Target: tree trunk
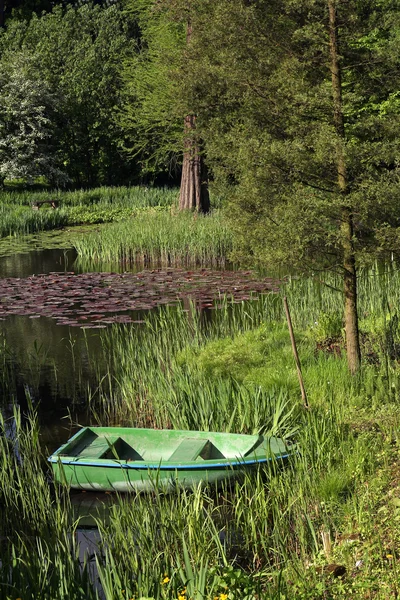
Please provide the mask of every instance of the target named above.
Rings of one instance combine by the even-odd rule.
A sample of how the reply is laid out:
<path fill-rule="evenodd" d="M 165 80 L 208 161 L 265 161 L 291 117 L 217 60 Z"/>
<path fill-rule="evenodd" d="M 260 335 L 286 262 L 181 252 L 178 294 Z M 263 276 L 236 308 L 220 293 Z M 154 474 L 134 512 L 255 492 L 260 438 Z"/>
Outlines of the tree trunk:
<path fill-rule="evenodd" d="M 209 211 L 210 205 L 208 189 L 208 181 L 207 172 L 201 152 L 200 145 L 195 133 L 196 118 L 193 114 L 185 118 L 185 132 L 184 151 L 179 203 L 179 209 L 183 210 L 187 209 L 205 213 Z"/>
<path fill-rule="evenodd" d="M 344 149 L 345 134 L 342 95 L 341 68 L 339 59 L 338 30 L 336 7 L 336 0 L 328 0 L 332 88 L 334 111 L 334 122 L 338 138 L 337 149 L 337 164 L 338 188 L 343 200 L 341 231 L 342 238 L 344 281 L 345 311 L 344 309 L 347 358 L 349 369 L 353 374 L 357 372 L 360 366 L 361 358 L 358 322 L 357 299 L 357 276 L 353 236 L 353 215 L 351 209 L 346 205 L 345 198 L 348 193 L 348 182 Z"/>
<path fill-rule="evenodd" d="M 179 210 L 195 210 L 199 212 L 207 213 L 210 208 L 210 203 L 208 189 L 208 176 L 201 150 L 201 144 L 198 137 L 195 132 L 196 128 L 196 115 L 186 115 L 184 122 L 184 149 L 179 202 Z M 189 18 L 186 30 L 186 44 L 189 45 L 192 37 L 192 26 Z"/>

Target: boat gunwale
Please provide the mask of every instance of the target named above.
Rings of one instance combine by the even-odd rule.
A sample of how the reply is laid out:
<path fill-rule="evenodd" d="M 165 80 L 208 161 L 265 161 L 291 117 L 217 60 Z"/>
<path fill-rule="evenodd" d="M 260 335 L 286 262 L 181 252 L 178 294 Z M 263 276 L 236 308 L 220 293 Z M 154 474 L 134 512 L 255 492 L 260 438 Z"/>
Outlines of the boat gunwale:
<path fill-rule="evenodd" d="M 273 460 L 282 460 L 290 457 L 290 453 L 265 457 L 253 458 L 251 460 L 241 459 L 234 460 L 228 459 L 218 462 L 205 460 L 201 462 L 193 462 L 186 464 L 176 462 L 162 461 L 158 463 L 147 463 L 144 461 L 133 461 L 127 462 L 115 460 L 105 459 L 101 462 L 101 458 L 94 461 L 85 461 L 78 458 L 72 461 L 71 457 L 64 457 L 54 454 L 47 459 L 49 463 L 80 467 L 89 467 L 116 468 L 142 470 L 202 470 L 241 467 L 267 463 Z"/>

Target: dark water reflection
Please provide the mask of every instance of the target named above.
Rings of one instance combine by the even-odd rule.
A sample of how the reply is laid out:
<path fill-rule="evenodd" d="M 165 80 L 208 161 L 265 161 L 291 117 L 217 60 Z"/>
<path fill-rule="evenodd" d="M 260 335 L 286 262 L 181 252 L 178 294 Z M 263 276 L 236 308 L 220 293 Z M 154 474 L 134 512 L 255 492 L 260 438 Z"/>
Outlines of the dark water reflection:
<path fill-rule="evenodd" d="M 98 331 L 82 329 L 65 325 L 57 325 L 55 319 L 43 317 L 33 319 L 26 316 L 11 315 L 0 322 L 0 330 L 5 344 L 3 350 L 3 367 L 0 376 L 9 382 L 7 393 L 0 397 L 0 408 L 3 413 L 10 414 L 12 402 L 17 402 L 23 410 L 27 409 L 29 399 L 37 411 L 40 425 L 41 438 L 45 447 L 52 451 L 69 438 L 76 429 L 76 423 L 87 424 L 86 398 L 88 393 L 92 393 L 99 375 L 107 371 Z M 0 278 L 25 278 L 30 276 L 55 272 L 64 273 L 74 271 L 76 252 L 70 249 L 47 249 L 0 257 Z M 82 266 L 76 271 L 83 272 Z"/>
<path fill-rule="evenodd" d="M 94 387 L 97 372 L 105 369 L 97 331 L 86 333 L 80 329 L 57 325 L 54 319 L 49 318 L 31 319 L 25 316 L 11 316 L 1 322 L 1 329 L 7 350 L 7 360 L 9 383 L 9 393 L 0 405 L 7 406 L 14 399 L 26 412 L 29 401 L 37 411 L 40 425 L 41 438 L 45 447 L 52 451 L 68 439 L 76 427 L 76 423 L 85 424 L 87 420 L 86 401 L 86 394 L 89 388 Z"/>
<path fill-rule="evenodd" d="M 71 271 L 77 256 L 76 251 L 72 249 L 46 249 L 0 257 L 0 278 L 13 277 L 17 277 L 24 278 L 32 275 L 45 274 L 52 272 L 64 272 Z"/>

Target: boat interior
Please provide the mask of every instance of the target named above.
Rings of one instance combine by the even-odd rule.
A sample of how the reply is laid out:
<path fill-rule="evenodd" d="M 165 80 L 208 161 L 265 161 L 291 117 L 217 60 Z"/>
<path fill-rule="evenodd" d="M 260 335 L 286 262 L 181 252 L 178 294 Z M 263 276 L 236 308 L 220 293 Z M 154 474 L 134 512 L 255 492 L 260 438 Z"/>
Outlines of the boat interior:
<path fill-rule="evenodd" d="M 224 459 L 229 457 L 248 454 L 255 445 L 253 440 L 249 446 L 250 441 L 253 436 L 240 436 L 250 438 L 247 442 L 247 448 L 239 449 L 236 444 L 229 454 L 224 454 L 217 446 L 218 441 L 206 438 L 190 437 L 190 431 L 183 433 L 186 435 L 166 437 L 161 445 L 154 442 L 150 444 L 140 439 L 140 435 L 129 434 L 123 435 L 108 433 L 98 434 L 88 427 L 63 447 L 58 456 L 72 456 L 80 459 L 95 460 L 100 459 L 130 461 L 164 461 L 180 463 L 208 460 Z"/>

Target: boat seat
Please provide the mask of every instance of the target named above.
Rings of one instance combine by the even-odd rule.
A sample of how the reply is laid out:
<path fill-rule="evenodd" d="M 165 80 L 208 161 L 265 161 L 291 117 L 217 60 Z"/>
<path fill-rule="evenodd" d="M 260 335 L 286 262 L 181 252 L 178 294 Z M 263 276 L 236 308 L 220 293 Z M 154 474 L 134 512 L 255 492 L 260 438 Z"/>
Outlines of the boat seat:
<path fill-rule="evenodd" d="M 131 461 L 139 461 L 144 460 L 140 453 L 122 438 L 119 437 L 112 442 L 108 444 L 106 451 L 101 455 L 101 458 L 114 460 L 112 459 Z"/>
<path fill-rule="evenodd" d="M 115 442 L 117 438 L 115 437 L 113 438 L 109 437 L 105 438 L 99 436 L 91 443 L 79 453 L 79 458 L 101 458 L 106 453 Z"/>
<path fill-rule="evenodd" d="M 168 460 L 170 462 L 192 462 L 196 460 L 207 445 L 208 441 L 207 439 L 189 438 L 185 438 L 179 445 L 175 450 Z"/>

